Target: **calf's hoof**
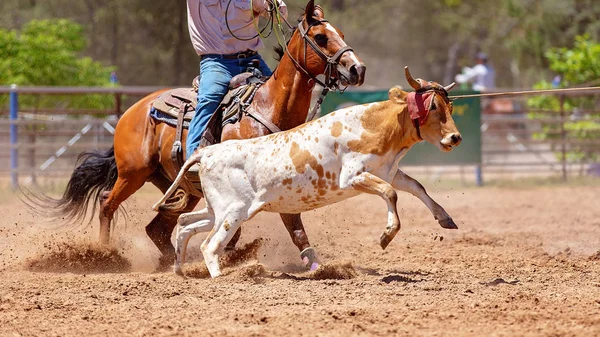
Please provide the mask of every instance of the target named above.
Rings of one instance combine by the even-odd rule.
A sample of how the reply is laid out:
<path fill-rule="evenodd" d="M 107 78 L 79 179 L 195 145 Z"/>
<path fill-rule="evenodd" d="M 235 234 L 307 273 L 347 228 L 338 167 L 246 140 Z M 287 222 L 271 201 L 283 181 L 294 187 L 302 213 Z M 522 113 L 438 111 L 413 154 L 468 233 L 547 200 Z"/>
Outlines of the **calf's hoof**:
<path fill-rule="evenodd" d="M 300 256 L 306 268 L 307 268 L 311 271 L 313 271 L 319 268 L 321 263 L 313 247 L 309 247 L 305 249 L 300 253 Z"/>
<path fill-rule="evenodd" d="M 380 237 L 380 246 L 381 246 L 384 251 L 392 240 L 393 236 L 388 235 L 385 231 Z"/>
<path fill-rule="evenodd" d="M 395 225 L 393 226 L 387 227 L 380 237 L 380 245 L 384 251 L 389 244 L 394 238 L 399 231 L 400 230 L 400 226 L 399 225 Z"/>
<path fill-rule="evenodd" d="M 184 276 L 185 276 L 180 265 L 179 264 L 175 264 L 174 266 L 174 270 L 175 274 L 176 274 L 183 277 Z"/>
<path fill-rule="evenodd" d="M 458 229 L 458 227 L 454 222 L 452 218 L 446 218 L 448 219 L 438 220 L 438 221 L 441 227 L 447 229 Z"/>

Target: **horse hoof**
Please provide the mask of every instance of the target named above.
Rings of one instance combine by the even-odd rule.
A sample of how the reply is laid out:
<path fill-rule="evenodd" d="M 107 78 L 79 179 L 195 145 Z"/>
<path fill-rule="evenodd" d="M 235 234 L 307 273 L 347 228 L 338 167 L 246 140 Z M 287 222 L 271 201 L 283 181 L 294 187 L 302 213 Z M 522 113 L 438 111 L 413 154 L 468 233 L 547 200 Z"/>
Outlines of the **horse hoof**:
<path fill-rule="evenodd" d="M 157 268 L 156 267 L 155 272 L 166 272 L 170 270 L 173 265 L 174 257 L 169 257 L 161 256 L 163 257 L 159 258 L 159 264 Z"/>
<path fill-rule="evenodd" d="M 313 271 L 319 268 L 321 263 L 320 262 L 315 250 L 311 247 L 304 249 L 300 254 L 301 259 L 304 263 L 305 267 L 311 271 Z"/>
<path fill-rule="evenodd" d="M 454 222 L 452 218 L 448 218 L 446 219 L 440 220 L 438 221 L 441 227 L 447 229 L 458 229 L 458 227 Z"/>

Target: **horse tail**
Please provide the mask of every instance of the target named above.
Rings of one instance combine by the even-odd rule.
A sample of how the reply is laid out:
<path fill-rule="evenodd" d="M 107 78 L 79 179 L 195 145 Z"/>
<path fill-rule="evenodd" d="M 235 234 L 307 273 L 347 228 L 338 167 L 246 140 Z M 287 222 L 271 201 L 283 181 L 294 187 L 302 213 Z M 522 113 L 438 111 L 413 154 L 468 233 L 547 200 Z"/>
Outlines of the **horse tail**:
<path fill-rule="evenodd" d="M 179 185 L 185 174 L 193 165 L 200 162 L 203 153 L 203 149 L 201 149 L 189 157 L 180 170 L 178 174 L 171 185 L 160 200 L 153 205 L 153 210 L 158 211 L 161 209 L 165 209 L 173 211 L 176 210 L 180 210 L 187 205 L 187 200 L 190 194 L 180 189 L 181 192 L 175 196 L 176 200 L 164 206 L 163 205 L 179 187 Z"/>
<path fill-rule="evenodd" d="M 92 213 L 94 213 L 98 205 L 103 191 L 112 190 L 116 182 L 118 175 L 113 145 L 113 147 L 105 151 L 90 151 L 81 153 L 78 157 L 77 162 L 80 163 L 73 172 L 69 180 L 64 193 L 60 199 L 51 198 L 45 195 L 37 195 L 33 193 L 29 193 L 27 197 L 34 205 L 29 205 L 47 215 L 49 209 L 54 217 L 59 217 L 71 222 L 77 222 L 82 220 L 86 217 L 90 201 L 92 202 Z"/>

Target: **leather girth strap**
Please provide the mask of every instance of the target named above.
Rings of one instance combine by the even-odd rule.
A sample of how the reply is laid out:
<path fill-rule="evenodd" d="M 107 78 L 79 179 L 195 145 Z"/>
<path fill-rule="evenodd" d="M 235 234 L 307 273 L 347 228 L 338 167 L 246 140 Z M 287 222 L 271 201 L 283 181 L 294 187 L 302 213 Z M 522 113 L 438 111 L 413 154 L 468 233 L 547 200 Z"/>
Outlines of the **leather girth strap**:
<path fill-rule="evenodd" d="M 175 138 L 172 148 L 171 153 L 171 158 L 173 162 L 177 169 L 181 168 L 184 162 L 183 157 L 183 152 L 182 137 L 184 126 L 184 117 L 185 113 L 189 107 L 189 103 L 182 102 L 180 109 L 181 112 L 178 114 Z"/>

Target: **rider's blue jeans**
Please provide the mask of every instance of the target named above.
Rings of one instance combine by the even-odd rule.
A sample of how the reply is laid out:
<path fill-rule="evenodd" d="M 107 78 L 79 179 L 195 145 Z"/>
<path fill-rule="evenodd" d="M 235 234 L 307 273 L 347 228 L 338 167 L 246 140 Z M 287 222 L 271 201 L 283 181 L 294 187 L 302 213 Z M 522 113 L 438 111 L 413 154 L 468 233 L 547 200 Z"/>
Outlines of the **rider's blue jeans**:
<path fill-rule="evenodd" d="M 217 55 L 204 56 L 201 60 L 200 65 L 200 74 L 198 96 L 198 102 L 195 115 L 190 123 L 186 143 L 186 158 L 188 158 L 199 145 L 201 138 L 210 118 L 215 111 L 228 90 L 229 83 L 232 77 L 245 71 L 252 60 L 257 59 L 260 61 L 259 69 L 264 76 L 271 76 L 271 71 L 259 54 L 248 58 L 238 59 L 225 59 Z"/>

